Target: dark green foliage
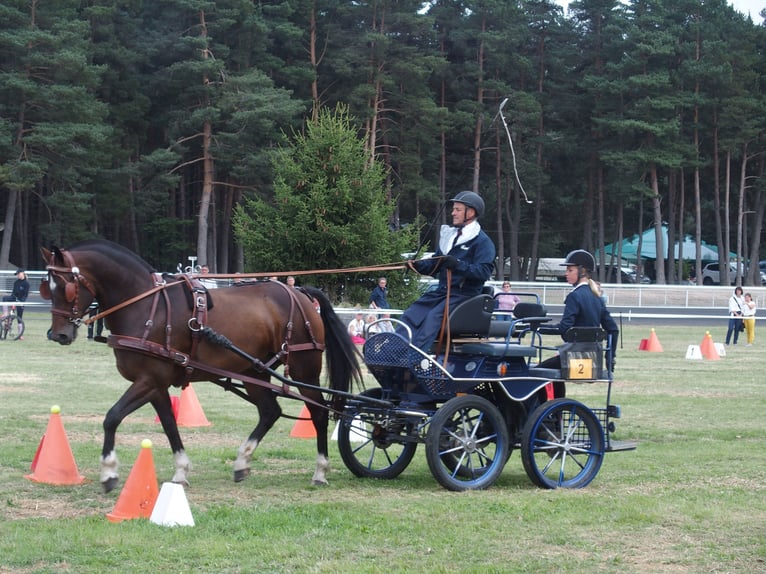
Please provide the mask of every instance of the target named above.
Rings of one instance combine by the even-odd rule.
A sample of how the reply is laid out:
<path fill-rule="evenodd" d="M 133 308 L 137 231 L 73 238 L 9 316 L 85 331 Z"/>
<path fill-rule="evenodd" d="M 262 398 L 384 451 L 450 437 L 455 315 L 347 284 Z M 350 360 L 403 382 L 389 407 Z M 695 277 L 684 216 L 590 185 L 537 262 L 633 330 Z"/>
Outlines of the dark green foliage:
<path fill-rule="evenodd" d="M 385 173 L 380 162 L 370 162 L 364 151 L 364 142 L 359 139 L 346 109 L 339 107 L 335 111 L 321 110 L 316 121 L 308 122 L 304 133 L 295 133 L 290 145 L 279 150 L 274 159 L 275 182 L 273 199 L 252 198 L 236 213 L 235 224 L 238 239 L 245 248 L 247 271 L 289 271 L 349 268 L 399 261 L 402 253 L 410 249 L 415 241 L 412 232 L 391 230 L 388 225 L 393 207 L 386 199 Z M 333 274 L 312 276 L 310 280 L 335 294 L 346 280 L 352 283 L 357 279 Z"/>
<path fill-rule="evenodd" d="M 476 189 L 488 202 L 483 224 L 504 257 L 514 262 L 511 279 L 523 279 L 521 260 L 560 256 L 573 247 L 595 249 L 665 220 L 673 233 L 696 233 L 725 252 L 737 250 L 743 258 L 758 259 L 766 207 L 763 179 L 766 27 L 735 12 L 726 1 L 575 0 L 567 14 L 552 0 L 450 0 L 382 2 L 327 0 L 172 0 L 168 1 L 104 0 L 33 3 L 11 0 L 0 5 L 0 220 L 7 226 L 0 242 L 0 267 L 15 261 L 34 268 L 39 245 L 99 235 L 124 244 L 166 269 L 206 246 L 209 262 L 218 272 L 242 270 L 243 255 L 233 233 L 232 214 L 248 195 L 274 210 L 289 194 L 334 187 L 345 215 L 377 238 L 397 229 L 427 229 L 445 199 L 463 189 Z M 401 247 L 369 245 L 349 235 L 344 224 L 288 202 L 295 222 L 269 231 L 288 235 L 299 226 L 310 242 L 288 244 L 288 255 L 315 268 L 387 262 L 400 251 L 412 251 L 421 239 L 412 237 Z M 296 154 L 317 127 L 316 111 L 346 106 L 345 126 L 355 139 L 353 154 L 335 147 L 333 160 L 344 174 L 357 174 L 375 158 L 375 183 L 354 185 L 353 175 L 333 181 L 332 174 L 317 169 L 318 149 Z M 279 272 L 289 261 L 262 253 L 248 263 Z M 516 155 L 513 159 L 498 114 L 503 99 Z M 356 207 L 374 187 L 382 206 Z M 347 298 L 358 283 L 350 278 L 344 290 Z M 288 148 L 284 134 L 300 133 Z M 521 185 L 535 203 L 521 201 Z M 668 281 L 678 279 L 667 262 Z M 300 170 L 313 168 L 312 179 Z"/>

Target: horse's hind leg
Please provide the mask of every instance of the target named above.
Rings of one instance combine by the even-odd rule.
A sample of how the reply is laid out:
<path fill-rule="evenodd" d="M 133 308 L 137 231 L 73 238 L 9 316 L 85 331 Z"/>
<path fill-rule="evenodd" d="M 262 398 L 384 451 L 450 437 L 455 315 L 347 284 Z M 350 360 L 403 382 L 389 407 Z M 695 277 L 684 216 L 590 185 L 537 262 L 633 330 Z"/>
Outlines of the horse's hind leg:
<path fill-rule="evenodd" d="M 282 411 L 273 393 L 263 388 L 248 385 L 247 390 L 253 402 L 257 407 L 259 415 L 258 425 L 238 449 L 237 457 L 234 462 L 234 482 L 240 482 L 250 475 L 250 467 L 253 454 L 263 438 L 281 416 Z"/>
<path fill-rule="evenodd" d="M 327 430 L 328 432 L 329 412 L 326 408 L 308 403 L 307 404 L 317 435 L 317 455 L 315 472 L 312 478 L 312 484 L 318 486 L 328 484 L 327 475 L 329 468 Z M 323 401 L 321 394 L 316 393 L 316 396 L 311 396 L 312 400 Z M 307 397 L 315 393 L 307 392 Z"/>

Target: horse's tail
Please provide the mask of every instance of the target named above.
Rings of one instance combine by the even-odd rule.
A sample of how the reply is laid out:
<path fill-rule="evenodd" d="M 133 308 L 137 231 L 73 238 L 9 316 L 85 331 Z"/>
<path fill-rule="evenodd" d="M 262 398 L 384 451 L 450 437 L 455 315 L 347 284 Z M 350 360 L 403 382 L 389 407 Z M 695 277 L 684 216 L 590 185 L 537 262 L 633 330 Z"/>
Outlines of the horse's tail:
<path fill-rule="evenodd" d="M 346 392 L 350 392 L 352 383 L 356 382 L 360 388 L 363 387 L 363 376 L 361 368 L 357 359 L 358 353 L 354 344 L 348 334 L 346 327 L 334 310 L 329 300 L 323 292 L 317 288 L 303 287 L 302 289 L 311 297 L 319 303 L 319 310 L 325 329 L 326 360 L 329 373 L 330 389 Z M 338 401 L 334 401 L 336 408 L 340 406 Z"/>

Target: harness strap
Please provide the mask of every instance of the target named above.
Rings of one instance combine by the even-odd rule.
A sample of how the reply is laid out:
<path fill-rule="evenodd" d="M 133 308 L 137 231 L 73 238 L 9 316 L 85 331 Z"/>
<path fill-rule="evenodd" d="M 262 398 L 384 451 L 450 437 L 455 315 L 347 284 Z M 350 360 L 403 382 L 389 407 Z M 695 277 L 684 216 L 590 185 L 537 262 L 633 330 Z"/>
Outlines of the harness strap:
<path fill-rule="evenodd" d="M 188 354 L 172 349 L 168 349 L 163 345 L 155 342 L 128 336 L 110 334 L 106 340 L 110 348 L 134 351 L 150 356 L 171 360 L 179 366 L 185 368 L 187 373 L 198 371 L 215 377 L 235 379 L 270 390 L 282 396 L 302 401 L 331 411 L 335 413 L 340 414 L 326 404 L 306 397 L 290 389 L 289 383 L 283 381 L 281 386 L 264 380 L 229 371 L 198 362 Z M 272 371 L 267 366 L 263 365 L 266 371 Z M 321 386 L 316 389 L 322 391 Z"/>

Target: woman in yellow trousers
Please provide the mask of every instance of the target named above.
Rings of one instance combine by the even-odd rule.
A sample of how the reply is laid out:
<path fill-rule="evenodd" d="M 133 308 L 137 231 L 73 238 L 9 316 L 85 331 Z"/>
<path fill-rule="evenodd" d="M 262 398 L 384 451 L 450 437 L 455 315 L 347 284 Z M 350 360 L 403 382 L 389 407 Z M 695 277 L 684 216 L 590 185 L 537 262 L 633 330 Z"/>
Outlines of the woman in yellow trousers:
<path fill-rule="evenodd" d="M 747 346 L 751 346 L 754 342 L 755 332 L 755 322 L 756 304 L 750 293 L 745 293 L 744 298 L 744 304 L 742 310 L 743 319 L 747 340 Z"/>

